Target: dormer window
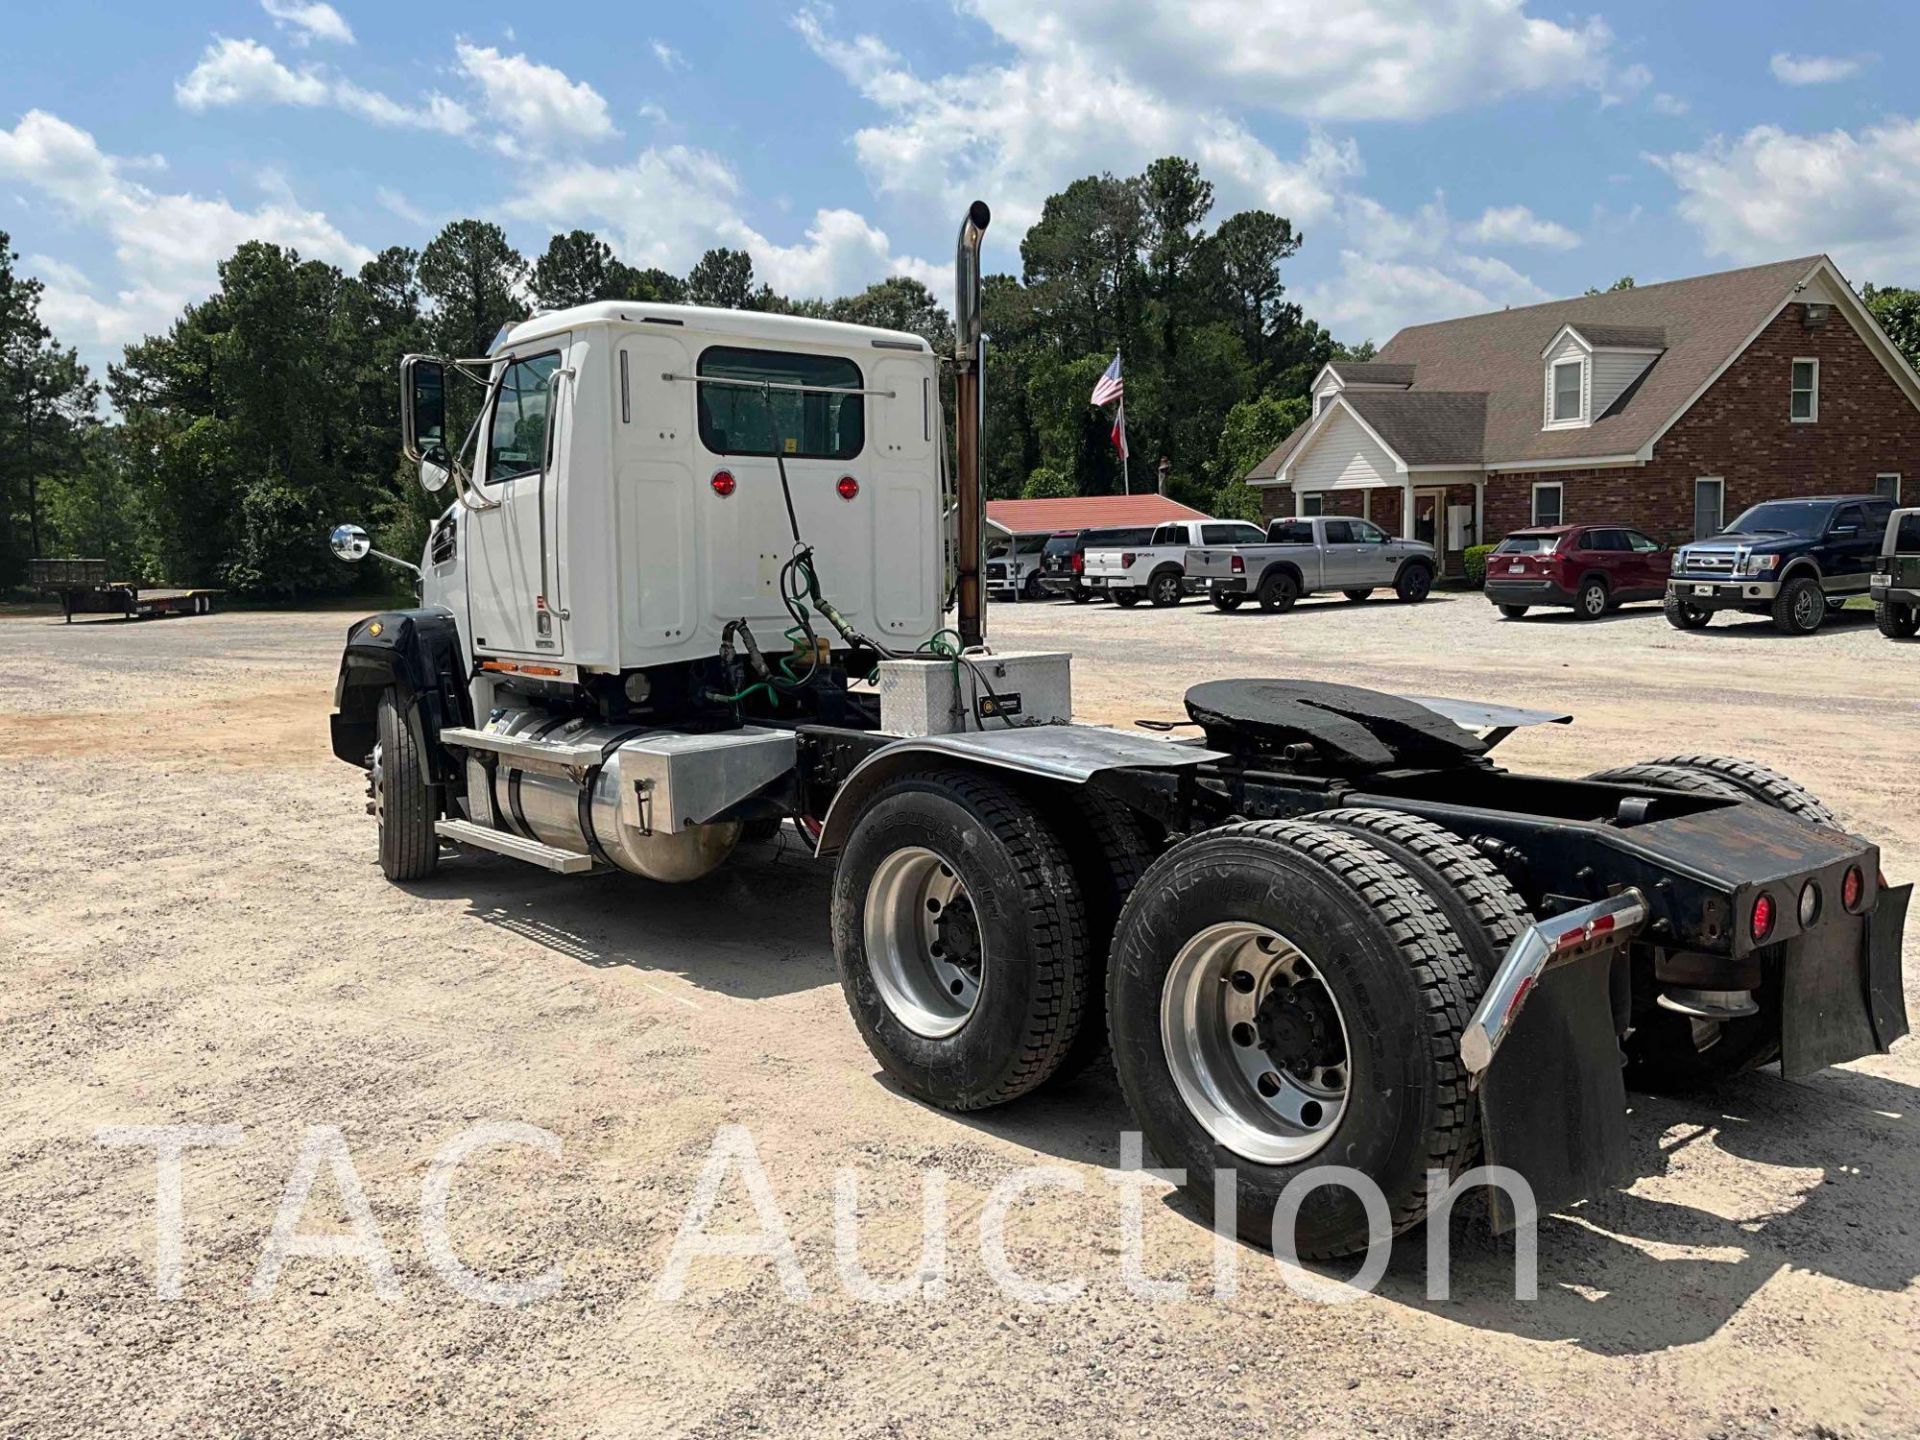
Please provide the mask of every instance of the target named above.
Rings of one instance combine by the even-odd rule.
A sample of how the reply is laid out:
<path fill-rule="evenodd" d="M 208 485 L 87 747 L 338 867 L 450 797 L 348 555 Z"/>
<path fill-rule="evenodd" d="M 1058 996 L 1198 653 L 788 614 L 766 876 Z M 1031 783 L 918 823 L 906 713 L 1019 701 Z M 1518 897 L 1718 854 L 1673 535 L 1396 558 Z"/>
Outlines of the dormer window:
<path fill-rule="evenodd" d="M 1554 424 L 1579 423 L 1583 418 L 1584 362 L 1579 360 L 1557 362 L 1552 368 L 1552 406 L 1551 419 Z"/>

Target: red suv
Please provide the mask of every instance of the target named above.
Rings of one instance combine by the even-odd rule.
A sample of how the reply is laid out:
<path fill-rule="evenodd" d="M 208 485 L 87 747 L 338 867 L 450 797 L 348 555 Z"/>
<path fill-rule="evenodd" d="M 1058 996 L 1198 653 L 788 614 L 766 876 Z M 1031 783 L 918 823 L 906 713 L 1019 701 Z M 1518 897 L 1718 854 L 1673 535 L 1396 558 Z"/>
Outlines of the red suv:
<path fill-rule="evenodd" d="M 1582 619 L 1596 619 L 1624 601 L 1663 600 L 1672 557 L 1669 548 L 1630 526 L 1589 524 L 1534 527 L 1508 535 L 1487 559 L 1484 593 L 1506 618 L 1518 619 L 1532 606 L 1569 606 Z"/>

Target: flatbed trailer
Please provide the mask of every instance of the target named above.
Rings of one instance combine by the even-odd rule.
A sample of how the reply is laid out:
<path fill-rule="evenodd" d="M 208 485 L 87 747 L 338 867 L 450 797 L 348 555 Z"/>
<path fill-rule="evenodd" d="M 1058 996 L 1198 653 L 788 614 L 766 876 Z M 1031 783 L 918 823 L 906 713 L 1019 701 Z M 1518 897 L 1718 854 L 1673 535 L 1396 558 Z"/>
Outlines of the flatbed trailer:
<path fill-rule="evenodd" d="M 29 561 L 29 581 L 34 589 L 60 598 L 66 624 L 77 614 L 106 614 L 128 619 L 211 613 L 221 589 L 198 587 L 144 586 L 131 580 L 108 580 L 108 562 L 98 559 L 72 558 L 37 558 Z"/>
<path fill-rule="evenodd" d="M 1632 1177 L 1626 1089 L 1683 1090 L 1775 1063 L 1788 1078 L 1885 1050 L 1907 1033 L 1900 955 L 1911 887 L 1886 880 L 1878 852 L 1793 781 L 1748 761 L 1683 752 L 1573 780 L 1507 771 L 1491 753 L 1512 731 L 1569 715 L 1258 676 L 1191 687 L 1175 734 L 1074 723 L 1068 655 L 995 651 L 983 642 L 979 243 L 989 217 L 975 204 L 957 246 L 954 467 L 945 464 L 938 361 L 924 338 L 804 318 L 601 302 L 524 321 L 478 361 L 409 356 L 402 366 L 402 444 L 429 489 L 456 488 L 417 565 L 421 605 L 361 619 L 347 633 L 330 727 L 334 754 L 364 770 L 382 870 L 398 884 L 427 880 L 445 856 L 496 854 L 565 876 L 618 869 L 661 883 L 695 882 L 791 822 L 833 866 L 830 927 L 849 1014 L 879 1064 L 904 1092 L 950 1111 L 981 1110 L 1110 1063 L 1147 1144 L 1200 1208 L 1265 1245 L 1284 1209 L 1299 1256 L 1348 1255 L 1420 1222 L 1436 1195 L 1488 1163 L 1521 1177 L 1542 1210 Z M 485 386 L 470 474 L 446 445 L 444 387 L 459 372 Z M 360 527 L 340 526 L 332 545 L 348 561 L 376 553 Z M 1495 1220 L 1515 1224 L 1525 1209 L 1496 1190 Z"/>

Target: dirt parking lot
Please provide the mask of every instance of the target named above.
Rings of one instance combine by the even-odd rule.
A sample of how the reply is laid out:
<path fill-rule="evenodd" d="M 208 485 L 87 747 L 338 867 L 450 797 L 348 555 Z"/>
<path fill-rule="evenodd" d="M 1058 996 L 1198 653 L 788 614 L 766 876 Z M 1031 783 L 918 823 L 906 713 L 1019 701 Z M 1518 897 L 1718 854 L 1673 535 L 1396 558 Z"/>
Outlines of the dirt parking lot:
<path fill-rule="evenodd" d="M 1049 1435 L 1865 1436 L 1920 1433 L 1920 1042 L 1796 1085 L 1756 1074 L 1708 1101 L 1638 1100 L 1631 1124 L 1648 1178 L 1541 1224 L 1538 1299 L 1512 1299 L 1510 1256 L 1460 1230 L 1451 1300 L 1428 1300 L 1422 1237 L 1403 1242 L 1378 1293 L 1337 1306 L 1297 1296 L 1267 1256 L 1239 1249 L 1235 1292 L 1216 1294 L 1210 1234 L 1156 1189 L 1144 1209 L 1148 1272 L 1187 1283 L 1185 1299 L 1135 1299 L 1122 1278 L 1121 1191 L 1106 1182 L 1128 1120 L 1111 1084 L 1088 1081 L 1001 1111 L 961 1118 L 924 1109 L 884 1084 L 844 1013 L 828 944 L 826 871 L 785 840 L 694 886 L 663 890 L 620 875 L 559 880 L 503 860 L 462 858 L 406 890 L 381 879 L 358 774 L 330 758 L 325 719 L 346 615 L 303 613 L 66 626 L 34 614 L 0 624 L 0 1435 Z M 1646 606 L 1588 625 L 1558 613 L 1503 623 L 1479 597 L 1440 595 L 1421 607 L 1309 601 L 1285 617 L 1048 604 L 993 607 L 991 637 L 1004 647 L 1073 649 L 1082 718 L 1176 717 L 1183 687 L 1211 676 L 1286 674 L 1572 710 L 1578 723 L 1516 735 L 1507 761 L 1568 775 L 1681 748 L 1749 755 L 1805 781 L 1877 844 L 1894 879 L 1920 873 L 1920 647 L 1884 642 L 1860 616 L 1804 641 L 1741 620 L 1682 635 Z M 699 1259 L 675 1304 L 656 1290 L 716 1134 L 748 1126 L 809 1293 L 792 1300 L 766 1259 Z M 335 1127 L 393 1271 L 384 1297 L 361 1259 L 294 1256 L 268 1295 L 249 1298 L 264 1243 L 311 1127 Z M 495 1145 L 462 1166 L 447 1205 L 462 1263 L 492 1281 L 558 1279 L 549 1297 L 512 1309 L 458 1294 L 422 1235 L 423 1183 L 447 1143 L 485 1120 L 542 1127 L 560 1151 Z M 859 1171 L 859 1262 L 883 1282 L 911 1273 L 920 1250 L 921 1176 L 945 1173 L 950 1233 L 945 1295 L 873 1304 L 836 1279 L 835 1172 Z M 238 1126 L 183 1160 L 180 1299 L 156 1299 L 154 1152 L 99 1144 L 99 1126 Z M 1030 1279 L 1078 1286 L 1057 1304 L 1015 1301 L 991 1276 L 978 1237 L 997 1185 L 1036 1164 L 1065 1168 L 1006 1214 L 1006 1258 Z M 301 1230 L 347 1235 L 354 1209 L 323 1162 Z M 711 1229 L 752 1231 L 756 1217 L 737 1171 L 722 1191 Z M 1920 947 L 1908 942 L 1909 1008 L 1920 1009 Z"/>

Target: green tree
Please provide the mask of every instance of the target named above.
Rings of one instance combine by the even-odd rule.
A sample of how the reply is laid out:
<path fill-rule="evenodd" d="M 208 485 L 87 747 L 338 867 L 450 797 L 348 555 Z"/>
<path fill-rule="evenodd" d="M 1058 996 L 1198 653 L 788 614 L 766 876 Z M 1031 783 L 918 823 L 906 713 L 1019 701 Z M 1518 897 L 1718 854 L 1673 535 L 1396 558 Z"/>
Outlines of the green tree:
<path fill-rule="evenodd" d="M 553 236 L 546 251 L 533 264 L 529 283 L 532 294 L 541 307 L 555 309 L 605 300 L 643 301 L 661 298 L 649 292 L 645 274 L 623 263 L 606 243 L 589 231 L 577 229 Z"/>
<path fill-rule="evenodd" d="M 721 308 L 740 309 L 757 309 L 751 256 L 746 251 L 715 247 L 704 253 L 687 277 L 686 296 L 688 303 Z"/>
<path fill-rule="evenodd" d="M 1629 274 L 1619 278 L 1604 290 L 1591 287 L 1584 292 L 1585 296 L 1595 296 L 1605 293 L 1614 293 L 1626 291 L 1636 288 L 1635 278 Z"/>
<path fill-rule="evenodd" d="M 1920 290 L 1891 287 L 1877 287 L 1868 283 L 1862 293 L 1863 300 L 1883 329 L 1916 369 L 1920 369 Z"/>
<path fill-rule="evenodd" d="M 896 330 L 921 336 L 941 355 L 950 354 L 954 344 L 952 320 L 924 283 L 911 277 L 894 276 L 875 283 L 857 295 L 836 300 L 826 307 L 827 318 L 844 322 Z"/>
<path fill-rule="evenodd" d="M 419 286 L 433 307 L 431 334 L 440 351 L 462 358 L 486 355 L 502 326 L 525 318 L 528 312 L 521 295 L 528 271 L 525 260 L 509 243 L 499 225 L 468 219 L 449 223 L 421 253 L 417 274 Z"/>
<path fill-rule="evenodd" d="M 1076 494 L 1071 478 L 1057 470 L 1043 466 L 1035 469 L 1029 476 L 1021 491 L 1021 499 L 1070 498 Z"/>

